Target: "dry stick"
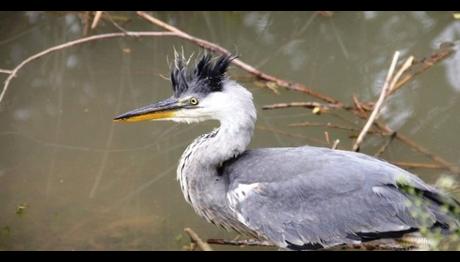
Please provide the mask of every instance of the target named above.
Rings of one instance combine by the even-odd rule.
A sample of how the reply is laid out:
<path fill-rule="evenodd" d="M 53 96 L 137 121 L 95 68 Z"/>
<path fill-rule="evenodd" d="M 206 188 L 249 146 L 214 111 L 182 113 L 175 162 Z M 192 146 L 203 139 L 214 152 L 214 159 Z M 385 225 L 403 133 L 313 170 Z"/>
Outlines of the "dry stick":
<path fill-rule="evenodd" d="M 271 243 L 267 241 L 261 241 L 253 239 L 243 240 L 233 240 L 215 239 L 208 239 L 207 242 L 209 244 L 222 245 L 241 246 L 250 246 L 277 247 Z"/>
<path fill-rule="evenodd" d="M 396 51 L 393 57 L 392 62 L 383 86 L 379 97 L 369 118 L 359 135 L 353 146 L 352 150 L 354 151 L 358 151 L 360 145 L 368 131 L 372 125 L 377 116 L 384 101 L 387 93 L 390 88 L 390 81 L 397 63 L 399 56 L 399 51 Z"/>
<path fill-rule="evenodd" d="M 336 139 L 333 144 L 331 148 L 332 149 L 334 149 L 335 150 L 340 142 L 340 140 L 338 139 Z"/>
<path fill-rule="evenodd" d="M 194 243 L 203 251 L 213 251 L 213 250 L 209 245 L 209 244 L 205 242 L 190 228 L 185 228 L 184 231 L 185 232 L 188 234 L 192 241 Z"/>
<path fill-rule="evenodd" d="M 283 135 L 291 137 L 304 139 L 320 144 L 325 145 L 329 145 L 324 142 L 318 139 L 312 138 L 310 137 L 297 134 L 293 134 L 280 129 L 273 128 L 264 126 L 257 125 L 256 128 L 256 129 L 266 131 Z"/>
<path fill-rule="evenodd" d="M 382 135 L 390 135 L 395 132 L 396 132 L 396 138 L 414 150 L 430 158 L 435 162 L 444 166 L 448 170 L 454 174 L 460 175 L 460 167 L 453 164 L 443 158 L 432 153 L 427 149 L 417 143 L 408 137 L 402 134 L 393 130 L 384 124 L 379 121 L 375 121 L 374 124 L 378 129 L 376 132 Z M 357 111 L 351 111 L 356 115 L 361 118 L 367 118 L 367 112 L 362 112 L 358 113 Z"/>
<path fill-rule="evenodd" d="M 0 69 L 0 73 L 9 74 L 10 74 L 14 71 L 11 70 L 8 70 Z"/>
<path fill-rule="evenodd" d="M 460 168 L 451 163 L 443 158 L 432 153 L 427 149 L 418 144 L 414 141 L 408 137 L 404 135 L 399 132 L 396 133 L 396 138 L 410 147 L 418 152 L 423 154 L 427 156 L 433 160 L 435 162 L 443 166 L 451 172 L 455 174 L 460 175 Z M 390 134 L 396 131 L 394 131 L 386 125 L 378 121 L 375 121 L 374 125 L 380 129 L 383 133 Z"/>
<path fill-rule="evenodd" d="M 354 131 L 357 132 L 361 130 L 351 127 L 345 126 L 329 123 L 330 122 L 326 123 L 310 122 L 306 121 L 308 122 L 297 123 L 293 123 L 288 125 L 290 127 L 322 127 L 338 129 L 350 131 Z M 383 135 L 383 132 L 373 131 L 375 130 L 369 130 L 368 133 L 378 134 Z"/>
<path fill-rule="evenodd" d="M 91 25 L 91 29 L 95 29 L 95 28 L 97 25 L 102 15 L 103 11 L 96 11 L 96 12 L 95 16 Z"/>
<path fill-rule="evenodd" d="M 365 250 L 367 251 L 376 250 L 385 251 L 383 250 L 394 251 L 401 251 L 408 250 L 416 248 L 417 247 L 409 245 L 406 247 L 401 247 L 403 246 L 387 243 L 379 243 L 376 241 L 372 242 L 366 242 L 358 244 L 344 244 L 337 246 L 332 247 L 318 250 L 321 251 L 328 251 L 349 250 Z"/>
<path fill-rule="evenodd" d="M 438 63 L 446 58 L 451 55 L 454 51 L 451 44 L 447 43 L 444 47 L 441 46 L 440 50 L 436 50 L 429 58 L 423 60 L 423 66 L 419 69 L 412 73 L 405 75 L 396 85 L 396 87 L 391 90 L 389 95 L 395 93 L 400 87 L 408 82 L 413 79 L 413 77 L 431 68 L 434 64 Z M 450 171 L 457 174 L 460 174 L 460 168 L 457 167 L 440 157 L 435 155 L 425 148 L 417 144 L 417 143 L 405 136 L 400 133 L 396 133 L 396 138 L 415 150 L 429 157 L 434 161 L 446 167 Z M 353 95 L 353 100 L 355 107 L 359 110 L 355 111 L 353 107 L 348 107 L 344 106 L 343 108 L 356 114 L 361 118 L 367 118 L 367 111 L 368 107 L 363 104 Z M 395 132 L 389 128 L 385 125 L 380 124 L 379 128 L 388 135 Z M 337 106 L 343 104 L 339 102 Z M 278 108 L 284 108 L 283 106 Z"/>
<path fill-rule="evenodd" d="M 312 109 L 317 108 L 321 108 L 328 109 L 332 108 L 343 109 L 352 109 L 352 107 L 350 106 L 345 106 L 341 104 L 330 104 L 332 103 L 327 104 L 316 102 L 292 102 L 288 103 L 278 103 L 269 105 L 265 105 L 261 108 L 264 110 L 277 109 L 283 108 L 300 107 Z"/>
<path fill-rule="evenodd" d="M 420 62 L 414 62 L 412 66 L 406 72 L 402 78 L 398 82 L 388 95 L 390 96 L 400 89 L 401 87 L 409 81 L 415 76 L 426 71 L 431 68 L 434 64 L 438 63 L 454 53 L 455 51 L 453 48 L 455 44 L 448 42 L 441 44 L 440 48 L 427 57 L 422 58 Z"/>
<path fill-rule="evenodd" d="M 409 57 L 394 77 L 393 76 L 393 72 L 399 57 L 399 53 L 398 50 L 395 54 L 386 79 L 380 95 L 369 118 L 358 137 L 353 147 L 353 151 L 358 151 L 359 147 L 367 133 L 367 132 L 378 116 L 385 99 L 393 88 L 401 76 L 409 67 L 414 59 L 413 56 Z"/>
<path fill-rule="evenodd" d="M 90 11 L 85 11 L 81 13 L 83 14 L 79 14 L 81 20 L 83 24 L 83 27 L 82 36 L 87 36 L 90 28 L 90 21 L 89 23 L 90 17 Z"/>
<path fill-rule="evenodd" d="M 380 148 L 379 149 L 374 155 L 374 157 L 378 157 L 381 156 L 391 143 L 393 141 L 397 134 L 397 132 L 392 132 L 389 139 L 386 141 L 384 145 Z"/>
<path fill-rule="evenodd" d="M 105 14 L 107 18 L 112 24 L 113 25 L 122 32 L 126 33 L 128 31 L 125 29 L 114 20 L 110 14 L 106 12 Z"/>
<path fill-rule="evenodd" d="M 171 32 L 141 32 L 131 32 L 115 33 L 111 33 L 95 35 L 88 37 L 82 38 L 49 48 L 36 54 L 31 56 L 24 60 L 12 70 L 9 74 L 8 78 L 5 80 L 3 89 L 0 95 L 0 103 L 1 103 L 7 90 L 9 86 L 10 82 L 20 69 L 24 66 L 32 61 L 50 53 L 72 46 L 96 40 L 118 37 L 124 37 L 129 36 L 133 37 L 150 36 L 175 36 L 178 34 Z"/>
<path fill-rule="evenodd" d="M 414 150 L 430 158 L 435 162 L 442 166 L 454 174 L 460 175 L 460 168 L 441 157 L 434 154 L 408 137 L 400 133 L 393 130 L 384 124 L 379 121 L 374 121 L 374 125 L 379 129 L 374 132 L 376 133 L 387 136 L 395 133 L 395 138 L 396 138 Z M 365 115 L 358 114 L 359 117 L 364 118 Z M 372 132 L 367 132 L 370 133 Z"/>
<path fill-rule="evenodd" d="M 307 87 L 299 83 L 290 82 L 262 72 L 258 70 L 252 66 L 246 63 L 239 59 L 233 59 L 232 63 L 251 74 L 257 77 L 266 81 L 274 82 L 277 86 L 283 87 L 289 90 L 297 91 L 305 93 L 311 96 L 322 100 L 328 103 L 335 104 L 341 104 L 338 100 L 329 96 L 318 93 Z M 231 55 L 231 52 L 224 48 L 216 44 L 203 39 L 198 38 L 190 35 L 182 31 L 177 28 L 166 23 L 142 11 L 138 11 L 137 14 L 148 21 L 169 31 L 176 33 L 178 37 L 185 39 L 198 45 L 208 50 L 222 54 Z"/>
<path fill-rule="evenodd" d="M 330 144 L 330 139 L 329 134 L 326 130 L 324 133 L 326 142 L 328 143 L 326 144 Z"/>
<path fill-rule="evenodd" d="M 422 73 L 431 68 L 433 65 L 438 63 L 454 53 L 454 50 L 451 43 L 444 43 L 439 49 L 434 51 L 432 54 L 418 62 L 414 62 L 404 73 L 401 78 L 389 92 L 388 96 L 392 95 L 417 75 Z M 361 113 L 366 113 L 366 111 L 370 111 L 373 109 L 359 101 L 356 96 L 352 95 L 354 107 L 350 106 L 342 105 L 341 103 L 337 104 L 318 104 L 325 108 L 342 108 L 346 110 L 357 110 Z M 312 108 L 316 102 L 295 102 L 293 103 L 279 103 L 277 104 L 264 106 L 263 110 L 264 109 L 273 109 L 293 107 L 303 107 Z M 301 103 L 306 103 L 305 106 Z"/>
<path fill-rule="evenodd" d="M 435 169 L 446 169 L 446 166 L 437 164 L 427 163 L 408 162 L 400 161 L 390 161 L 390 163 L 391 163 L 398 166 L 408 168 L 416 168 Z"/>
<path fill-rule="evenodd" d="M 366 242 L 368 243 L 352 244 L 345 244 L 329 248 L 321 249 L 318 251 L 337 250 L 397 250 L 408 249 L 406 248 L 402 248 L 398 246 L 382 243 L 378 243 Z M 267 241 L 261 241 L 253 239 L 245 240 L 235 240 L 213 239 L 208 239 L 207 242 L 208 244 L 223 245 L 237 246 L 268 247 L 278 247 Z"/>
<path fill-rule="evenodd" d="M 435 162 L 439 164 L 444 166 L 446 168 L 451 172 L 455 174 L 460 175 L 460 169 L 459 167 L 454 165 L 443 158 L 432 153 L 427 149 L 419 145 L 414 141 L 408 137 L 398 132 L 396 135 L 396 138 L 407 145 L 411 147 L 417 151 L 429 157 Z M 387 127 L 389 131 L 390 129 L 389 128 Z"/>

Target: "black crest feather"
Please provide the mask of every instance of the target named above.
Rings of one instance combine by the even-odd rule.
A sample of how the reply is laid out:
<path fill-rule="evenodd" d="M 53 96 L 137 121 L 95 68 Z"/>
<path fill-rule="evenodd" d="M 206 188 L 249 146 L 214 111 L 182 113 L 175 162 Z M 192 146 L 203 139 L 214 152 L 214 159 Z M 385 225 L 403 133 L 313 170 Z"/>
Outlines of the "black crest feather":
<path fill-rule="evenodd" d="M 199 60 L 194 68 L 188 68 L 187 62 L 186 62 L 184 57 L 176 56 L 175 59 L 175 65 L 171 73 L 172 86 L 175 98 L 187 92 L 202 93 L 218 92 L 222 90 L 222 83 L 226 76 L 226 72 L 232 60 L 236 58 L 235 56 L 227 55 L 223 55 L 219 57 L 213 63 L 211 54 L 204 54 Z"/>

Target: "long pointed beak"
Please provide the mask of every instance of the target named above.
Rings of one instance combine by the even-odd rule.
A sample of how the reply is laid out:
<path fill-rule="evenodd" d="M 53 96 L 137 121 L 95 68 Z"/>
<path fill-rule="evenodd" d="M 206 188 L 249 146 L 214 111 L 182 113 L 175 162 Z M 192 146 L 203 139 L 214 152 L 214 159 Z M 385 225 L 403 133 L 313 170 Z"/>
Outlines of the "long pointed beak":
<path fill-rule="evenodd" d="M 180 103 L 176 98 L 168 98 L 168 99 L 149 105 L 143 107 L 138 109 L 133 110 L 117 116 L 114 119 L 114 121 L 119 122 L 135 122 L 147 120 L 152 120 L 167 119 L 171 118 L 175 116 L 175 112 L 184 107 Z"/>

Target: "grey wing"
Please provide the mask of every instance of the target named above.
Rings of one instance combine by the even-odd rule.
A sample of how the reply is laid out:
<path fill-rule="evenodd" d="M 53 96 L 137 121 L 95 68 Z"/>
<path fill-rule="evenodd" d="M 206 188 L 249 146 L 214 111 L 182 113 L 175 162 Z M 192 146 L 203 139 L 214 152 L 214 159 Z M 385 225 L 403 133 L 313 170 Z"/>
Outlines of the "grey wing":
<path fill-rule="evenodd" d="M 431 192 L 434 197 L 438 192 L 425 184 L 421 180 L 407 172 L 389 164 L 358 153 L 310 147 L 295 148 L 265 149 L 248 151 L 235 161 L 226 166 L 225 173 L 231 179 L 227 196 L 230 208 L 234 211 L 239 221 L 252 230 L 281 247 L 296 249 L 313 249 L 332 246 L 339 244 L 371 240 L 386 237 L 393 237 L 417 230 L 422 225 L 433 225 L 443 217 L 434 206 L 418 206 L 418 211 L 422 210 L 427 214 L 422 219 L 412 216 L 416 207 L 407 204 L 413 200 L 396 186 L 399 178 L 423 192 Z"/>

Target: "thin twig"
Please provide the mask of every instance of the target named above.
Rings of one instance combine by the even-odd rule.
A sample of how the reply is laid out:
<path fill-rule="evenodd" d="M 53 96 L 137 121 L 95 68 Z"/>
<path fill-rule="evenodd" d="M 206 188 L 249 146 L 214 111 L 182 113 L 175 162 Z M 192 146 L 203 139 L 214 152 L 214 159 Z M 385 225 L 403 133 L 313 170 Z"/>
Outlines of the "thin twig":
<path fill-rule="evenodd" d="M 336 139 L 333 144 L 331 148 L 332 149 L 334 149 L 335 150 L 340 142 L 340 140 L 338 139 Z"/>
<path fill-rule="evenodd" d="M 8 70 L 0 69 L 0 73 L 9 74 L 10 74 L 14 71 L 11 70 Z"/>
<path fill-rule="evenodd" d="M 326 142 L 328 143 L 326 144 L 330 144 L 330 137 L 328 132 L 326 131 L 324 133 Z"/>
<path fill-rule="evenodd" d="M 398 166 L 406 168 L 415 168 L 434 169 L 446 169 L 446 166 L 437 164 L 429 163 L 421 163 L 413 162 L 395 161 L 390 161 L 390 163 L 391 163 Z"/>
<path fill-rule="evenodd" d="M 369 116 L 368 120 L 364 126 L 353 146 L 352 150 L 354 151 L 358 151 L 359 147 L 365 136 L 375 120 L 385 99 L 387 92 L 391 89 L 389 85 L 396 65 L 399 57 L 399 51 L 396 51 L 393 57 L 392 62 L 382 89 L 379 97 L 370 116 Z"/>
<path fill-rule="evenodd" d="M 309 140 L 316 143 L 323 145 L 329 145 L 324 142 L 324 141 L 314 138 L 297 134 L 290 133 L 280 129 L 269 127 L 258 125 L 256 127 L 257 130 L 261 130 L 270 132 L 287 136 L 291 137 L 304 139 Z"/>
<path fill-rule="evenodd" d="M 203 251 L 213 251 L 213 250 L 209 245 L 209 244 L 205 242 L 190 228 L 185 228 L 184 231 L 185 232 L 188 234 L 192 241 L 193 242 Z"/>
<path fill-rule="evenodd" d="M 83 25 L 82 36 L 87 36 L 90 28 L 90 11 L 86 11 L 80 14 L 79 15 L 81 19 Z"/>
<path fill-rule="evenodd" d="M 449 162 L 443 158 L 432 153 L 427 149 L 418 144 L 414 141 L 408 137 L 399 132 L 396 134 L 396 138 L 407 145 L 411 147 L 417 151 L 429 157 L 435 162 L 443 166 L 451 172 L 458 175 L 460 174 L 460 168 Z"/>
<path fill-rule="evenodd" d="M 214 239 L 208 239 L 207 242 L 209 244 L 221 245 L 240 246 L 254 246 L 273 247 L 277 247 L 271 243 L 267 241 L 262 241 L 253 239 L 241 240 L 234 240 Z"/>
<path fill-rule="evenodd" d="M 375 241 L 373 242 L 369 242 L 357 244 L 345 244 L 332 247 L 328 248 L 320 249 L 317 251 L 340 250 L 407 250 L 415 247 L 412 246 L 402 247 L 398 245 L 390 243 L 379 243 Z M 208 239 L 207 242 L 209 244 L 220 245 L 237 246 L 244 247 L 242 246 L 253 247 L 277 247 L 271 243 L 267 241 L 262 241 L 254 239 L 242 240 L 235 240 L 213 239 Z"/>
<path fill-rule="evenodd" d="M 379 149 L 374 155 L 374 157 L 378 157 L 381 156 L 391 143 L 393 141 L 397 134 L 397 132 L 392 132 L 392 134 L 390 136 L 388 140 L 386 140 L 385 144 L 380 148 Z"/>
<path fill-rule="evenodd" d="M 350 131 L 359 132 L 360 130 L 355 128 L 341 125 L 333 124 L 329 122 L 327 123 L 310 122 L 306 121 L 308 122 L 297 123 L 293 123 L 288 125 L 290 127 L 323 127 L 337 129 L 345 130 Z M 382 134 L 384 133 L 372 130 L 369 130 L 368 133 L 371 133 Z"/>
<path fill-rule="evenodd" d="M 417 75 L 422 73 L 429 69 L 434 65 L 440 62 L 448 57 L 456 51 L 453 48 L 454 44 L 449 42 L 444 42 L 446 43 L 441 44 L 440 48 L 427 57 L 423 58 L 419 61 L 415 61 L 406 71 L 401 78 L 396 84 L 394 88 L 390 91 L 389 96 L 393 94 L 401 88 L 405 84 L 411 80 Z"/>
<path fill-rule="evenodd" d="M 98 23 L 99 22 L 102 15 L 103 11 L 96 11 L 95 16 L 91 25 L 91 29 L 95 29 Z"/>
<path fill-rule="evenodd" d="M 409 67 L 413 60 L 413 57 L 408 58 L 404 64 L 393 78 L 393 73 L 397 63 L 399 57 L 399 53 L 400 52 L 396 51 L 394 56 L 387 76 L 380 95 L 369 118 L 358 137 L 353 146 L 353 151 L 358 151 L 359 147 L 367 133 L 369 129 L 374 122 L 378 116 L 385 100 L 389 92 L 398 80 L 402 73 Z"/>
<path fill-rule="evenodd" d="M 321 251 L 328 251 L 349 250 L 349 251 L 356 250 L 360 250 L 371 251 L 376 250 L 383 251 L 387 250 L 388 251 L 399 251 L 410 250 L 416 248 L 415 246 L 411 245 L 402 246 L 400 245 L 389 243 L 382 243 L 364 242 L 366 243 L 352 244 L 345 244 L 328 248 L 318 250 Z"/>
<path fill-rule="evenodd" d="M 111 15 L 107 12 L 105 13 L 104 13 L 108 19 L 116 28 L 122 32 L 126 33 L 127 32 L 129 31 L 125 29 L 114 20 Z"/>
<path fill-rule="evenodd" d="M 43 56 L 48 54 L 65 48 L 84 43 L 90 42 L 96 40 L 130 36 L 131 37 L 149 36 L 153 37 L 162 36 L 177 36 L 177 34 L 172 32 L 141 32 L 132 32 L 114 33 L 100 34 L 82 38 L 52 47 L 40 52 L 33 55 L 24 60 L 18 65 L 10 72 L 8 77 L 4 83 L 3 89 L 0 95 L 0 103 L 1 103 L 7 90 L 9 86 L 10 82 L 20 69 L 27 64 Z"/>
<path fill-rule="evenodd" d="M 276 85 L 290 90 L 302 92 L 322 100 L 328 103 L 335 104 L 340 104 L 340 102 L 334 98 L 323 94 L 318 93 L 300 83 L 296 83 L 290 82 L 262 72 L 250 65 L 237 58 L 238 59 L 231 60 L 233 64 L 244 70 L 260 79 L 271 82 L 274 82 Z M 181 30 L 158 19 L 142 11 L 138 11 L 137 14 L 148 21 L 169 31 L 176 33 L 178 37 L 185 39 L 213 52 L 218 52 L 216 53 L 231 55 L 231 52 L 224 48 L 216 44 L 203 39 L 198 38 L 190 35 Z"/>
<path fill-rule="evenodd" d="M 441 157 L 434 154 L 405 135 L 404 136 L 401 132 L 397 132 L 396 135 L 397 139 L 416 151 L 430 158 L 435 162 L 443 166 L 444 166 L 444 168 L 448 170 L 454 174 L 460 175 L 460 167 L 457 166 L 453 164 Z M 386 125 L 376 120 L 375 125 L 375 126 L 379 128 L 383 133 L 387 134 L 391 134 L 395 131 L 390 128 Z"/>
<path fill-rule="evenodd" d="M 327 104 L 316 102 L 292 102 L 288 103 L 278 103 L 269 105 L 265 105 L 261 108 L 264 110 L 277 109 L 283 108 L 298 107 L 302 107 L 311 109 L 318 108 L 324 109 L 337 108 L 344 109 L 348 108 L 350 109 L 353 107 L 348 107 L 341 104 Z"/>

